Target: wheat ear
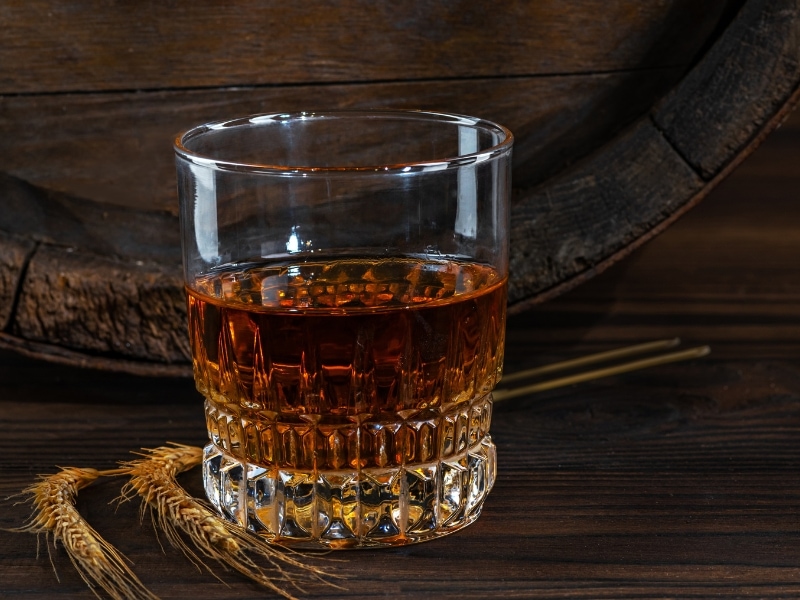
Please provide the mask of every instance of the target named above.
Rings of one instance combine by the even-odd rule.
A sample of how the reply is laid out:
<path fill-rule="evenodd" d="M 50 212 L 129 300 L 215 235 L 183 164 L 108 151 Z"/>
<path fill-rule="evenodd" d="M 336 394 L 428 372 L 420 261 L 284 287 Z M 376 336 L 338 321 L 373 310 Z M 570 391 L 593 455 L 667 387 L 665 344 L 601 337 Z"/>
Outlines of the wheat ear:
<path fill-rule="evenodd" d="M 49 538 L 52 534 L 54 547 L 60 541 L 75 568 L 96 596 L 100 597 L 96 588 L 101 588 L 115 600 L 159 600 L 142 583 L 126 564 L 123 555 L 101 537 L 80 515 L 75 506 L 78 490 L 86 487 L 101 476 L 123 474 L 124 470 L 99 471 L 95 469 L 67 467 L 52 475 L 40 475 L 38 480 L 20 493 L 33 505 L 32 515 L 26 523 L 13 531 L 45 534 L 47 547 L 50 555 Z"/>
<path fill-rule="evenodd" d="M 218 561 L 288 599 L 296 599 L 286 588 L 290 586 L 302 591 L 299 582 L 314 579 L 335 587 L 328 579 L 331 575 L 315 567 L 305 564 L 284 550 L 271 545 L 264 540 L 221 518 L 205 505 L 186 492 L 175 479 L 178 474 L 195 466 L 202 462 L 202 450 L 197 447 L 174 444 L 144 451 L 143 458 L 127 462 L 122 465 L 131 476 L 129 482 L 122 488 L 121 500 L 127 500 L 138 494 L 143 500 L 142 515 L 149 506 L 154 521 L 164 533 L 170 543 L 181 551 L 197 565 L 203 565 L 212 573 L 200 556 Z M 270 568 L 265 569 L 255 563 L 251 556 L 266 558 Z M 196 546 L 197 553 L 189 547 L 181 532 Z"/>

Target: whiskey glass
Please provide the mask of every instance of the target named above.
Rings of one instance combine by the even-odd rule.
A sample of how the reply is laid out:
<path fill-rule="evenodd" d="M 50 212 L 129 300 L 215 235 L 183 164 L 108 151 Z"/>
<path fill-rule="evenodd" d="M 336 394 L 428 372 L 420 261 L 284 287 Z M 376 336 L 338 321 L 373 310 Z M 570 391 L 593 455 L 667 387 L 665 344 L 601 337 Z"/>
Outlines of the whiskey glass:
<path fill-rule="evenodd" d="M 196 386 L 204 397 L 209 442 L 204 451 L 203 478 L 207 497 L 225 518 L 283 545 L 311 548 L 394 546 L 432 539 L 458 530 L 476 520 L 496 476 L 496 452 L 489 433 L 492 405 L 491 392 L 502 371 L 505 328 L 512 134 L 500 125 L 467 116 L 417 111 L 333 111 L 264 114 L 198 126 L 178 137 L 175 144 L 189 329 Z"/>

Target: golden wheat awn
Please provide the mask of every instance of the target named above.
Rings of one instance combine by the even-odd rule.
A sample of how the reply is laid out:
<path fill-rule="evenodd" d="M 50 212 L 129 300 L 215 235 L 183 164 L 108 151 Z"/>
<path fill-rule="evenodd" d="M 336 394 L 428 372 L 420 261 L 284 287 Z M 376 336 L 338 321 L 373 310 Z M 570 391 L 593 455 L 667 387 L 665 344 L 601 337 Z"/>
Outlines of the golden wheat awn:
<path fill-rule="evenodd" d="M 202 462 L 202 450 L 196 447 L 174 444 L 146 451 L 143 458 L 124 463 L 123 468 L 130 474 L 130 481 L 123 487 L 121 499 L 127 500 L 137 494 L 143 499 L 142 514 L 149 506 L 154 521 L 165 534 L 170 543 L 181 550 L 196 565 L 204 565 L 202 557 L 214 559 L 222 563 L 288 599 L 295 598 L 286 588 L 290 586 L 302 591 L 300 582 L 314 580 L 333 585 L 328 579 L 331 575 L 305 564 L 283 549 L 277 548 L 220 517 L 205 505 L 186 492 L 176 481 L 176 475 Z M 269 563 L 268 570 L 256 564 L 251 556 L 261 557 Z M 189 547 L 181 532 L 196 546 L 197 553 Z"/>
<path fill-rule="evenodd" d="M 32 515 L 26 523 L 15 531 L 45 534 L 47 540 L 52 536 L 54 546 L 60 542 L 66 550 L 74 567 L 96 596 L 100 597 L 97 588 L 104 590 L 113 600 L 159 600 L 141 582 L 126 564 L 123 555 L 101 537 L 78 513 L 74 503 L 78 492 L 102 476 L 129 475 L 131 480 L 122 488 L 121 500 L 128 500 L 135 494 L 142 496 L 142 514 L 150 507 L 155 525 L 161 528 L 172 545 L 180 549 L 197 566 L 206 566 L 201 557 L 213 558 L 288 599 L 295 599 L 287 587 L 302 590 L 300 583 L 315 580 L 337 587 L 329 581 L 332 576 L 315 567 L 307 565 L 286 550 L 277 548 L 221 518 L 205 505 L 191 496 L 177 483 L 176 475 L 202 463 L 202 448 L 174 444 L 144 451 L 143 458 L 124 463 L 119 469 L 100 471 L 90 468 L 67 467 L 54 474 L 39 476 L 38 480 L 21 493 L 33 506 Z M 264 558 L 269 565 L 268 570 L 256 564 L 251 556 Z M 181 533 L 192 541 L 200 555 L 189 547 Z"/>
<path fill-rule="evenodd" d="M 62 468 L 58 473 L 39 476 L 38 480 L 21 493 L 34 505 L 30 519 L 16 531 L 45 534 L 49 554 L 49 537 L 52 536 L 54 546 L 61 542 L 75 568 L 96 596 L 100 597 L 96 588 L 100 588 L 116 600 L 158 600 L 141 582 L 125 563 L 124 557 L 110 544 L 103 539 L 80 515 L 75 506 L 75 500 L 79 490 L 89 485 L 100 476 L 121 474 L 121 470 L 99 471 L 93 468 Z"/>

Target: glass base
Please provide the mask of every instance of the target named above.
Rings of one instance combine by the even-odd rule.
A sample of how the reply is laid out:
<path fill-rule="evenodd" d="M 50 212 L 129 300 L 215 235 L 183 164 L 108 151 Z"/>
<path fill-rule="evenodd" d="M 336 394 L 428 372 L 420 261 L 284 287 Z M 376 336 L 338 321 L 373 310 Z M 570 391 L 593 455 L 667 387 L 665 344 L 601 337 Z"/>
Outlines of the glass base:
<path fill-rule="evenodd" d="M 485 497 L 494 484 L 496 472 L 496 450 L 490 436 L 486 436 L 462 453 L 438 461 L 390 468 L 365 468 L 358 470 L 298 470 L 262 466 L 236 459 L 212 443 L 205 447 L 203 467 L 204 486 L 209 500 L 225 518 L 280 544 L 299 548 L 324 549 L 394 546 L 420 542 L 447 535 L 472 523 L 480 514 Z"/>

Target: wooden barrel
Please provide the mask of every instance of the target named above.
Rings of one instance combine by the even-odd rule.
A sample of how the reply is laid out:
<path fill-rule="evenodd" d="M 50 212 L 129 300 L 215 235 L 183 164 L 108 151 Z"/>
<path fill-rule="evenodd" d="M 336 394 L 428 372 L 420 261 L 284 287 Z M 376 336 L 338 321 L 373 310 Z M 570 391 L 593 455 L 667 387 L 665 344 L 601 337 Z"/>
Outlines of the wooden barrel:
<path fill-rule="evenodd" d="M 557 0 L 494 2 L 398 2 L 356 0 L 285 3 L 263 0 L 109 3 L 99 1 L 9 0 L 0 14 L 0 346 L 55 361 L 153 375 L 188 375 L 190 358 L 186 336 L 171 142 L 176 133 L 201 122 L 260 112 L 359 107 L 407 107 L 467 113 L 503 123 L 516 133 L 512 218 L 510 308 L 516 312 L 589 278 L 667 226 L 698 201 L 773 129 L 794 105 L 800 80 L 800 23 L 797 0 Z"/>

